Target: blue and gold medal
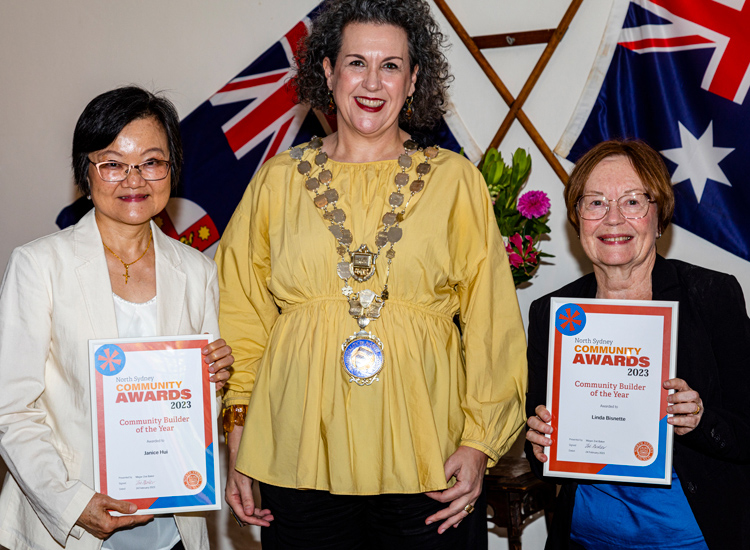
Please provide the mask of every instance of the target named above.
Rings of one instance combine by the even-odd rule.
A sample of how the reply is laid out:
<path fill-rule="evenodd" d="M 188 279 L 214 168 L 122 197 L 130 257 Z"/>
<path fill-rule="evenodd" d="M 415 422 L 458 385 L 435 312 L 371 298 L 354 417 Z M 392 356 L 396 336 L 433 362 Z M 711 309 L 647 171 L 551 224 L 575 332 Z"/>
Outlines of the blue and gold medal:
<path fill-rule="evenodd" d="M 383 345 L 381 341 L 370 332 L 359 331 L 348 338 L 342 345 L 341 363 L 346 373 L 350 376 L 349 381 L 361 386 L 369 385 L 379 380 L 377 376 L 384 366 Z"/>

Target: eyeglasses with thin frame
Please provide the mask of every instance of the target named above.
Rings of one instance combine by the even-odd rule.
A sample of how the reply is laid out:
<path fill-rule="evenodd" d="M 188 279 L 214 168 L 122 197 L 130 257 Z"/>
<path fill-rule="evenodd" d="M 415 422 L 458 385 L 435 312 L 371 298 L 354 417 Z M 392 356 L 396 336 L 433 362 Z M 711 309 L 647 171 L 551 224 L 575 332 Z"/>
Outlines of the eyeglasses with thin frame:
<path fill-rule="evenodd" d="M 151 181 L 163 180 L 169 175 L 171 167 L 171 161 L 152 159 L 136 165 L 110 160 L 97 163 L 92 163 L 96 170 L 100 178 L 104 181 L 113 183 L 125 181 L 132 169 L 136 169 L 144 180 Z"/>
<path fill-rule="evenodd" d="M 600 194 L 586 194 L 579 198 L 576 204 L 576 208 L 581 219 L 588 220 L 597 220 L 602 219 L 608 214 L 611 202 L 615 202 L 622 216 L 627 219 L 639 219 L 645 217 L 648 213 L 649 205 L 654 202 L 647 193 L 634 192 L 625 194 L 616 199 L 608 199 Z"/>

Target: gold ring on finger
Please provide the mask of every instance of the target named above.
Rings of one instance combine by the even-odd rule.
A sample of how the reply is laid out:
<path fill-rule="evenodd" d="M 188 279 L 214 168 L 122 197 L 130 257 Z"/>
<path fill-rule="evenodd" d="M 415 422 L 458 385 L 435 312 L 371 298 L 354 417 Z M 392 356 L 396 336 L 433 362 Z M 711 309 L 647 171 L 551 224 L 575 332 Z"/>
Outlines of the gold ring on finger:
<path fill-rule="evenodd" d="M 701 410 L 701 406 L 697 403 L 696 404 L 696 410 L 691 414 L 695 415 L 699 414 L 700 410 Z"/>
<path fill-rule="evenodd" d="M 475 509 L 473 505 L 472 504 L 468 504 L 464 507 L 464 511 L 468 514 L 471 514 L 474 510 Z"/>

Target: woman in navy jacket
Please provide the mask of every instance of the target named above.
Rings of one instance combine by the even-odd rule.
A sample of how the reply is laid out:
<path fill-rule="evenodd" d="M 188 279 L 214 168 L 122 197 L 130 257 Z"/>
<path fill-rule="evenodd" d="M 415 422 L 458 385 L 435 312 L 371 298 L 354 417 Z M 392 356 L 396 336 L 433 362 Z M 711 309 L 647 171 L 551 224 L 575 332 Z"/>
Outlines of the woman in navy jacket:
<path fill-rule="evenodd" d="M 528 425 L 526 454 L 535 473 L 542 478 L 542 465 L 547 459 L 543 449 L 555 436 L 547 422 L 552 418 L 545 405 L 549 330 L 550 297 L 641 299 L 679 301 L 678 340 L 676 378 L 664 382 L 664 387 L 674 389 L 665 412 L 672 414 L 668 421 L 675 426 L 672 487 L 665 488 L 547 479 L 563 484 L 546 548 L 617 548 L 750 549 L 750 506 L 746 505 L 750 487 L 750 416 L 744 399 L 750 386 L 750 325 L 740 284 L 734 277 L 675 260 L 667 260 L 656 254 L 656 240 L 667 226 L 673 210 L 674 198 L 668 173 L 658 153 L 638 141 L 612 141 L 599 144 L 580 159 L 565 190 L 568 216 L 595 271 L 532 303 L 530 313 L 528 358 L 530 379 L 527 400 Z"/>

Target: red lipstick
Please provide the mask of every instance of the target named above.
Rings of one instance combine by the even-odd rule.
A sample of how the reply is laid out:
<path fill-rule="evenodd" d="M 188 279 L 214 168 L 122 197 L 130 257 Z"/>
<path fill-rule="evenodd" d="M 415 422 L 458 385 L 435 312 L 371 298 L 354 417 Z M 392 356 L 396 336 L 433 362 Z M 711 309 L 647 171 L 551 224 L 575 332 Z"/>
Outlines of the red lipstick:
<path fill-rule="evenodd" d="M 358 107 L 367 112 L 378 112 L 382 110 L 386 103 L 384 100 L 376 98 L 356 97 L 355 96 L 355 100 Z"/>

